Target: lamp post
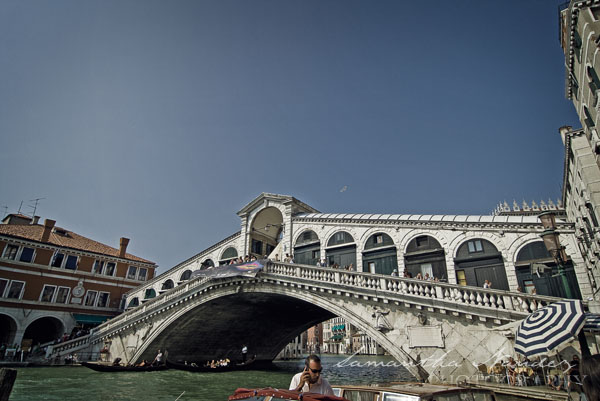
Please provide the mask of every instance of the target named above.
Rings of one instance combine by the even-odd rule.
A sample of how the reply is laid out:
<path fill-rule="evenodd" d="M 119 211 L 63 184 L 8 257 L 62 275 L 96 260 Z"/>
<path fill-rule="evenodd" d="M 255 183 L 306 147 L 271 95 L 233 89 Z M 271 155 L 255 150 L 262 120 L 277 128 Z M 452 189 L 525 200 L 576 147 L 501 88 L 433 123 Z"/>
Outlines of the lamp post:
<path fill-rule="evenodd" d="M 542 223 L 544 230 L 540 235 L 544 242 L 544 244 L 550 254 L 554 259 L 558 267 L 558 275 L 560 278 L 566 298 L 570 299 L 574 299 L 564 268 L 564 264 L 568 260 L 565 251 L 565 247 L 560 245 L 559 235 L 556 231 L 556 226 L 555 215 L 553 211 L 547 211 L 538 215 L 538 217 Z"/>

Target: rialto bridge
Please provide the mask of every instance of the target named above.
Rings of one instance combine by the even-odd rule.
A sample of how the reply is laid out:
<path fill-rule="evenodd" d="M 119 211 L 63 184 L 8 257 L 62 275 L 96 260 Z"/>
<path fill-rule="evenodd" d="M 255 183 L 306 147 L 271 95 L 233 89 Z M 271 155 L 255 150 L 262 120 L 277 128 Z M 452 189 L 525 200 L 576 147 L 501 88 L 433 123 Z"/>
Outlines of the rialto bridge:
<path fill-rule="evenodd" d="M 127 294 L 126 307 L 134 307 L 168 290 L 186 282 L 193 271 L 226 263 L 235 258 L 251 254 L 261 257 L 278 254 L 281 261 L 288 254 L 293 255 L 294 263 L 314 265 L 322 258 L 330 266 L 336 263 L 342 267 L 352 264 L 355 271 L 390 275 L 395 268 L 402 277 L 404 270 L 414 277 L 428 273 L 443 282 L 481 287 L 487 278 L 495 289 L 516 291 L 518 287 L 529 294 L 536 288 L 537 294 L 560 297 L 565 295 L 556 277 L 551 277 L 558 271 L 555 262 L 546 250 L 539 235 L 544 229 L 535 214 L 547 209 L 530 210 L 528 215 L 499 215 L 493 216 L 369 214 L 325 214 L 290 196 L 263 193 L 239 211 L 240 230 L 133 290 Z M 566 269 L 573 293 L 580 294 L 583 299 L 589 299 L 596 284 L 590 279 L 578 246 L 573 224 L 557 219 L 561 242 L 569 258 Z M 530 272 L 532 263 L 547 266 L 546 273 L 539 276 Z"/>
<path fill-rule="evenodd" d="M 54 347 L 53 356 L 73 352 L 95 352 L 108 343 L 111 358 L 120 357 L 129 363 L 153 358 L 158 348 L 168 350 L 170 358 L 194 360 L 235 357 L 244 342 L 260 360 L 272 360 L 287 343 L 310 326 L 338 315 L 367 334 L 408 368 L 417 377 L 432 381 L 456 379 L 457 375 L 474 373 L 474 364 L 485 361 L 501 349 L 512 350 L 509 333 L 497 328 L 519 319 L 564 293 L 555 275 L 557 268 L 538 235 L 544 230 L 536 215 L 506 215 L 484 216 L 364 214 L 324 214 L 290 196 L 263 193 L 239 211 L 241 230 L 127 293 L 125 313 L 101 325 L 89 336 Z M 577 245 L 574 225 L 558 219 L 558 231 L 569 258 L 566 268 L 572 290 L 584 299 L 589 297 L 595 284 L 589 278 Z M 227 263 L 233 259 L 250 254 L 270 257 L 273 261 L 256 278 L 190 279 L 191 272 Z M 440 281 L 425 281 L 402 277 L 406 272 L 413 276 L 429 274 Z M 295 264 L 276 262 L 287 254 L 293 255 Z M 314 266 L 323 258 L 329 267 L 337 263 L 341 269 Z M 484 280 L 492 281 L 492 289 L 481 289 Z M 539 276 L 532 273 L 532 267 L 544 267 Z M 396 269 L 401 277 L 391 276 Z"/>
<path fill-rule="evenodd" d="M 512 354 L 511 332 L 500 326 L 521 319 L 540 307 L 556 300 L 555 298 L 436 282 L 270 261 L 255 278 L 237 277 L 214 279 L 201 277 L 192 279 L 101 325 L 88 336 L 57 345 L 53 350 L 53 355 L 94 352 L 96 356 L 101 348 L 108 347 L 108 359 L 120 358 L 127 363 L 153 358 L 158 349 L 167 350 L 169 358 L 199 361 L 227 357 L 237 359 L 243 343 L 261 361 L 271 361 L 282 348 L 302 331 L 333 316 L 340 316 L 372 337 L 409 370 L 415 377 L 433 382 L 458 380 L 475 374 L 477 363 L 487 363 L 499 353 Z"/>

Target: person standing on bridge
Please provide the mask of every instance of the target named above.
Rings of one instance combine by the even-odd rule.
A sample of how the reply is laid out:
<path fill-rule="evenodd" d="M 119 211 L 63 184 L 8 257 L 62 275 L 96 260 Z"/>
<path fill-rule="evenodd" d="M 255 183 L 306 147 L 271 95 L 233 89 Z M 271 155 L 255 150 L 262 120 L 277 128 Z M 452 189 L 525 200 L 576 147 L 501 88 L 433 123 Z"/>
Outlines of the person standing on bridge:
<path fill-rule="evenodd" d="M 321 376 L 322 368 L 320 358 L 316 355 L 312 354 L 307 357 L 305 361 L 305 366 L 304 370 L 293 377 L 290 384 L 289 389 L 295 391 L 316 393 L 333 396 L 334 394 L 329 382 Z"/>

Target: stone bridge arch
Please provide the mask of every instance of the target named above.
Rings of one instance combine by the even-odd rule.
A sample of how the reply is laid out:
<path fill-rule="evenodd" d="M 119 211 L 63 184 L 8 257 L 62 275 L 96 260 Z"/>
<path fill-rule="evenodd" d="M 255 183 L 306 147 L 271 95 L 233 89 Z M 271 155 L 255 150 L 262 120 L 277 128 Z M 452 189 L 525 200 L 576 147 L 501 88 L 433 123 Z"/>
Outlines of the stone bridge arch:
<path fill-rule="evenodd" d="M 259 361 L 271 361 L 287 344 L 301 333 L 316 324 L 337 316 L 341 317 L 354 326 L 365 332 L 398 360 L 404 362 L 408 370 L 416 377 L 428 374 L 423 370 L 410 365 L 417 365 L 417 360 L 395 343 L 393 338 L 373 326 L 375 309 L 370 306 L 362 308 L 349 308 L 348 302 L 342 298 L 340 302 L 334 302 L 325 294 L 308 296 L 304 291 L 289 291 L 279 286 L 266 288 L 259 285 L 246 285 L 242 284 L 222 287 L 205 295 L 202 299 L 173 311 L 158 325 L 149 325 L 136 333 L 136 339 L 142 338 L 143 342 L 131 357 L 129 362 L 153 359 L 158 349 L 167 350 L 171 359 L 194 361 L 201 361 L 228 357 L 234 361 L 239 357 L 242 344 L 248 345 L 250 354 L 256 354 Z M 215 326 L 203 319 L 198 320 L 196 325 L 192 324 L 194 318 L 200 318 L 203 309 L 214 318 L 223 319 L 229 325 L 239 325 L 246 338 L 236 335 L 226 341 L 225 329 L 218 329 L 212 337 L 223 345 L 215 347 L 215 342 L 197 330 L 208 328 L 214 330 Z M 239 305 L 253 303 L 257 304 L 252 314 L 248 314 L 249 319 L 227 319 L 221 312 L 234 309 L 239 312 Z M 264 320 L 259 311 L 266 305 L 277 306 L 281 311 L 269 311 L 270 319 Z M 405 316 L 404 323 L 415 323 L 419 318 L 417 312 L 412 311 Z M 177 339 L 177 331 L 189 330 L 188 335 Z M 181 341 L 181 345 L 174 345 L 173 340 Z M 153 315 L 147 316 L 152 321 Z M 251 321 L 255 326 L 249 327 Z"/>
<path fill-rule="evenodd" d="M 283 284 L 279 275 L 268 278 L 245 279 L 233 278 L 207 282 L 198 290 L 163 307 L 146 311 L 145 306 L 141 306 L 139 317 L 124 325 L 112 329 L 109 322 L 104 333 L 94 339 L 95 345 L 111 343 L 111 358 L 120 357 L 128 363 L 153 358 L 158 349 L 169 351 L 169 359 L 194 361 L 198 362 L 221 357 L 228 357 L 233 360 L 239 359 L 242 344 L 248 345 L 250 354 L 256 354 L 259 361 L 270 361 L 291 340 L 307 328 L 335 316 L 340 316 L 370 336 L 406 367 L 416 377 L 434 382 L 452 381 L 460 374 L 476 374 L 475 363 L 485 362 L 500 349 L 510 352 L 511 344 L 504 334 L 489 329 L 502 323 L 499 319 L 477 318 L 469 313 L 457 313 L 431 306 L 419 306 L 410 302 L 389 300 L 373 293 L 360 295 L 325 287 L 318 288 L 311 284 Z M 382 278 L 368 279 L 369 275 L 290 265 L 291 270 L 319 271 L 328 276 L 363 277 L 372 286 L 382 280 L 396 280 Z M 421 302 L 433 284 L 408 279 L 406 291 L 415 294 L 414 301 Z M 419 366 L 417 361 L 443 361 L 449 366 Z M 438 339 L 431 344 L 421 343 L 428 335 Z M 348 286 L 354 291 L 359 283 Z"/>

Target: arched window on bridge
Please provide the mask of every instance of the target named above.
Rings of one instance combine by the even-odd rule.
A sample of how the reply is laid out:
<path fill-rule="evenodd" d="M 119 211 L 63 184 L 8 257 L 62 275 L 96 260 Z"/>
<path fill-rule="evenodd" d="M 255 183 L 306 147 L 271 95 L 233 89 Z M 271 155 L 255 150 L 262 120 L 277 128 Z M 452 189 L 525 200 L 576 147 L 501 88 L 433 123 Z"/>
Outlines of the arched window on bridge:
<path fill-rule="evenodd" d="M 133 308 L 139 306 L 139 299 L 136 297 L 135 297 L 130 300 L 128 305 L 127 308 Z"/>
<path fill-rule="evenodd" d="M 320 258 L 320 241 L 317 234 L 311 230 L 307 230 L 300 235 L 296 241 L 293 252 L 294 258 L 294 262 L 299 264 L 316 265 Z M 279 255 L 281 260 L 282 255 Z"/>
<path fill-rule="evenodd" d="M 384 233 L 376 233 L 368 238 L 362 254 L 363 258 L 363 271 L 366 272 L 382 274 L 391 274 L 393 270 L 397 270 L 397 250 L 392 238 L 388 235 Z"/>
<path fill-rule="evenodd" d="M 180 278 L 180 282 L 186 281 L 190 279 L 192 272 L 191 270 L 187 270 L 183 272 Z"/>
<path fill-rule="evenodd" d="M 233 247 L 228 247 L 223 253 L 220 260 L 219 261 L 219 265 L 224 265 L 229 264 L 230 261 L 238 257 L 238 253 L 236 249 Z"/>
<path fill-rule="evenodd" d="M 407 246 L 405 253 L 405 268 L 414 279 L 419 273 L 424 277 L 426 273 L 433 277 L 437 278 L 441 281 L 446 282 L 448 280 L 444 249 L 436 239 L 427 235 L 422 235 L 411 240 Z"/>
<path fill-rule="evenodd" d="M 356 245 L 352 236 L 348 232 L 340 231 L 334 234 L 328 241 L 326 251 L 326 256 L 329 267 L 335 264 L 342 268 L 351 264 L 356 268 Z"/>
<path fill-rule="evenodd" d="M 153 288 L 149 288 L 145 290 L 144 300 L 152 299 L 152 298 L 156 297 L 156 292 Z"/>
<path fill-rule="evenodd" d="M 32 339 L 32 344 L 43 343 L 55 340 L 58 338 L 62 337 L 66 330 L 62 322 L 56 318 L 51 316 L 47 316 L 38 319 L 29 324 L 24 333 L 23 339 Z"/>
<path fill-rule="evenodd" d="M 558 267 L 542 241 L 536 241 L 526 245 L 518 252 L 515 263 L 516 273 L 518 284 L 524 292 L 532 294 L 534 287 L 538 295 L 545 295 L 565 298 L 566 294 L 563 288 L 562 279 L 558 275 Z M 570 287 L 571 293 L 575 295 L 577 299 L 581 299 L 581 295 L 576 275 L 574 270 L 572 261 L 569 259 L 564 267 Z M 535 272 L 539 272 L 539 276 Z"/>
<path fill-rule="evenodd" d="M 206 259 L 203 263 L 202 261 L 201 268 L 199 269 L 203 270 L 206 269 L 210 267 L 214 267 L 215 266 L 213 261 L 210 259 Z"/>
<path fill-rule="evenodd" d="M 170 279 L 168 279 L 162 284 L 161 291 L 162 292 L 168 291 L 170 289 L 174 288 L 174 282 Z"/>
<path fill-rule="evenodd" d="M 15 320 L 11 316 L 3 314 L 0 314 L 0 344 L 11 344 L 14 342 L 15 338 L 14 339 L 17 329 L 17 324 Z"/>
<path fill-rule="evenodd" d="M 492 282 L 492 289 L 509 290 L 509 288 L 502 255 L 492 243 L 482 238 L 474 238 L 466 241 L 459 247 L 455 261 L 455 267 L 457 284 L 481 287 L 487 279 Z"/>

